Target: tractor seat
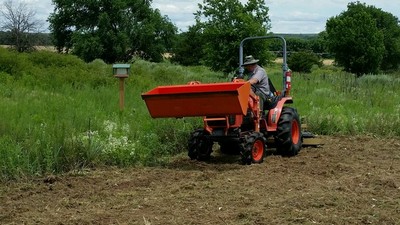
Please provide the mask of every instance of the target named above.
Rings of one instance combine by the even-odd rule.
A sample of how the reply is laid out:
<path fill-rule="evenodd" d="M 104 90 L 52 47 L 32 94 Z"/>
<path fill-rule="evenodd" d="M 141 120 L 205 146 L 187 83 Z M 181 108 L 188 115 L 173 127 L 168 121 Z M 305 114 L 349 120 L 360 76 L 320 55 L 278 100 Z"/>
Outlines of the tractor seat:
<path fill-rule="evenodd" d="M 275 88 L 270 79 L 269 77 L 268 80 L 269 86 L 271 93 L 275 94 L 271 97 L 267 97 L 267 98 L 264 102 L 263 106 L 263 110 L 269 110 L 275 108 L 277 104 L 282 98 L 282 97 L 277 95 L 277 92 Z"/>
<path fill-rule="evenodd" d="M 269 110 L 274 108 L 278 105 L 276 104 L 283 98 L 280 96 L 275 96 L 275 95 L 271 97 L 267 97 L 267 98 L 264 102 L 263 106 L 263 110 Z"/>

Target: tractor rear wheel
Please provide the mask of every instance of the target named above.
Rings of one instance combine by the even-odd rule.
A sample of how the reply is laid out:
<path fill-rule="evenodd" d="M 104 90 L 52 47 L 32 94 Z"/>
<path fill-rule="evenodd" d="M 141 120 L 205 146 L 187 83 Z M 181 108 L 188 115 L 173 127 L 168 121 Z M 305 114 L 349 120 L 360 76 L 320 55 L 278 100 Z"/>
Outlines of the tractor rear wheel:
<path fill-rule="evenodd" d="M 300 150 L 302 145 L 301 132 L 301 126 L 299 116 L 295 108 L 287 107 L 283 107 L 278 123 L 277 133 L 275 138 L 276 144 L 277 152 L 283 156 L 293 156 L 297 155 Z"/>
<path fill-rule="evenodd" d="M 243 143 L 242 159 L 242 163 L 250 165 L 252 163 L 262 163 L 265 155 L 265 140 L 262 133 L 254 132 L 246 138 L 244 145 Z"/>
<path fill-rule="evenodd" d="M 212 152 L 212 148 L 213 142 L 205 137 L 206 132 L 202 129 L 199 129 L 191 133 L 188 143 L 188 155 L 190 159 L 195 160 L 196 159 L 201 161 L 205 161 L 209 159 Z"/>

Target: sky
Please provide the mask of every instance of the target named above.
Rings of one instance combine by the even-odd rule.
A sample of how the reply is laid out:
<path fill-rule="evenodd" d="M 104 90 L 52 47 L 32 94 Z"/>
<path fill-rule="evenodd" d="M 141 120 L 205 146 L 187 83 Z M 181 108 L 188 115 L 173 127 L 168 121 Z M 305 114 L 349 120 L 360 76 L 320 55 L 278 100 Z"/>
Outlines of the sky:
<path fill-rule="evenodd" d="M 347 4 L 356 0 L 351 1 L 345 0 L 265 0 L 266 4 L 269 8 L 269 15 L 272 27 L 270 31 L 277 33 L 294 33 L 298 34 L 317 33 L 325 30 L 326 21 L 330 18 L 338 15 L 342 12 L 347 10 Z M 203 2 L 203 0 L 153 0 L 152 8 L 158 8 L 162 15 L 168 16 L 173 23 L 177 26 L 180 31 L 187 31 L 188 26 L 195 24 L 193 13 L 198 10 L 198 4 Z M 53 11 L 54 7 L 51 0 L 22 0 L 32 9 L 36 12 L 36 18 L 45 22 L 51 12 Z M 360 2 L 374 6 L 392 14 L 400 19 L 400 3 L 396 0 L 360 0 Z M 248 1 L 245 0 L 239 0 L 244 4 Z M 6 0 L 0 0 L 2 6 Z M 14 0 L 15 3 L 20 0 Z M 47 23 L 44 28 L 47 28 Z"/>

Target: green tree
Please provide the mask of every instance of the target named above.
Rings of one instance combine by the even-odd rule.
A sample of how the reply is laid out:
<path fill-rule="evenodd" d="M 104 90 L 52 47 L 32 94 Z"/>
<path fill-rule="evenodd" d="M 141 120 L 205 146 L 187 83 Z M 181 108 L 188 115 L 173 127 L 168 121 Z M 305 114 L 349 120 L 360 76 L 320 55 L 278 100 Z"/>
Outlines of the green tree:
<path fill-rule="evenodd" d="M 314 53 L 318 53 L 319 54 L 324 58 L 330 58 L 331 56 L 331 55 L 327 46 L 327 40 L 326 35 L 327 37 L 326 31 L 323 31 L 318 34 L 317 38 L 310 40 L 310 43 L 311 49 Z"/>
<path fill-rule="evenodd" d="M 268 13 L 268 8 L 263 0 L 250 0 L 244 5 L 238 0 L 228 0 L 224 1 L 216 0 L 203 0 L 203 4 L 199 4 L 199 9 L 195 14 L 196 24 L 189 28 L 188 36 L 186 40 L 186 46 L 190 48 L 194 46 L 201 46 L 201 49 L 197 48 L 202 54 L 187 55 L 187 57 L 202 57 L 190 61 L 200 61 L 215 70 L 230 72 L 237 68 L 239 60 L 238 55 L 240 41 L 246 37 L 251 36 L 261 36 L 266 35 L 270 27 Z M 267 60 L 267 46 L 264 42 L 254 41 L 245 45 L 245 54 L 251 54 L 262 60 Z M 196 38 L 190 39 L 195 36 L 201 37 L 201 42 Z M 190 53 L 190 49 L 186 49 L 183 53 Z"/>
<path fill-rule="evenodd" d="M 286 39 L 287 45 L 287 50 L 290 51 L 297 52 L 305 50 L 309 50 L 311 49 L 310 45 L 310 41 L 305 39 L 300 38 L 296 38 L 292 37 L 293 38 L 288 38 Z"/>
<path fill-rule="evenodd" d="M 400 29 L 398 19 L 392 15 L 372 6 L 368 6 L 364 3 L 357 2 L 353 2 L 348 4 L 346 11 L 335 17 L 330 18 L 327 22 L 326 27 L 328 46 L 331 52 L 335 54 L 335 61 L 347 71 L 360 75 L 368 73 L 376 73 L 381 69 L 396 69 L 400 63 Z"/>
<path fill-rule="evenodd" d="M 201 29 L 198 25 L 194 25 L 189 27 L 188 31 L 182 33 L 177 36 L 177 41 L 174 48 L 173 52 L 173 56 L 171 60 L 173 62 L 175 62 L 185 66 L 192 66 L 201 65 L 204 56 L 203 51 L 203 47 L 205 44 Z"/>
<path fill-rule="evenodd" d="M 384 38 L 383 42 L 385 47 L 385 51 L 381 65 L 381 69 L 383 70 L 398 69 L 400 64 L 400 23 L 399 19 L 390 13 L 382 11 L 383 10 L 370 6 L 366 8 L 367 12 L 371 14 L 376 21 L 377 27 L 383 34 Z"/>
<path fill-rule="evenodd" d="M 169 50 L 169 48 L 176 33 L 177 29 L 167 17 L 163 17 L 158 10 L 154 10 L 150 8 L 151 0 L 81 0 L 77 1 L 73 0 L 52 0 L 55 7 L 54 12 L 49 16 L 50 28 L 54 44 L 59 52 L 72 52 L 86 61 L 91 61 L 97 58 L 100 58 L 109 63 L 120 61 L 125 61 L 134 56 L 138 56 L 145 59 L 158 62 L 163 59 L 162 54 Z"/>

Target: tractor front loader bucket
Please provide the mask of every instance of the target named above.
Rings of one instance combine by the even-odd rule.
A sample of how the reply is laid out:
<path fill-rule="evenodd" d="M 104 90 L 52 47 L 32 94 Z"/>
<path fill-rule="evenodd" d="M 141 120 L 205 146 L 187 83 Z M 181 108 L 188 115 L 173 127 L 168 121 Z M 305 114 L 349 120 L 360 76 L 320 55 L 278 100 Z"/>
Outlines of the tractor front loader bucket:
<path fill-rule="evenodd" d="M 248 101 L 251 87 L 249 82 L 236 82 L 201 84 L 192 82 L 192 84 L 167 86 L 159 86 L 141 95 L 146 104 L 150 115 L 154 118 L 173 118 L 190 117 L 213 116 L 240 115 L 239 114 L 245 115 L 247 113 Z"/>

